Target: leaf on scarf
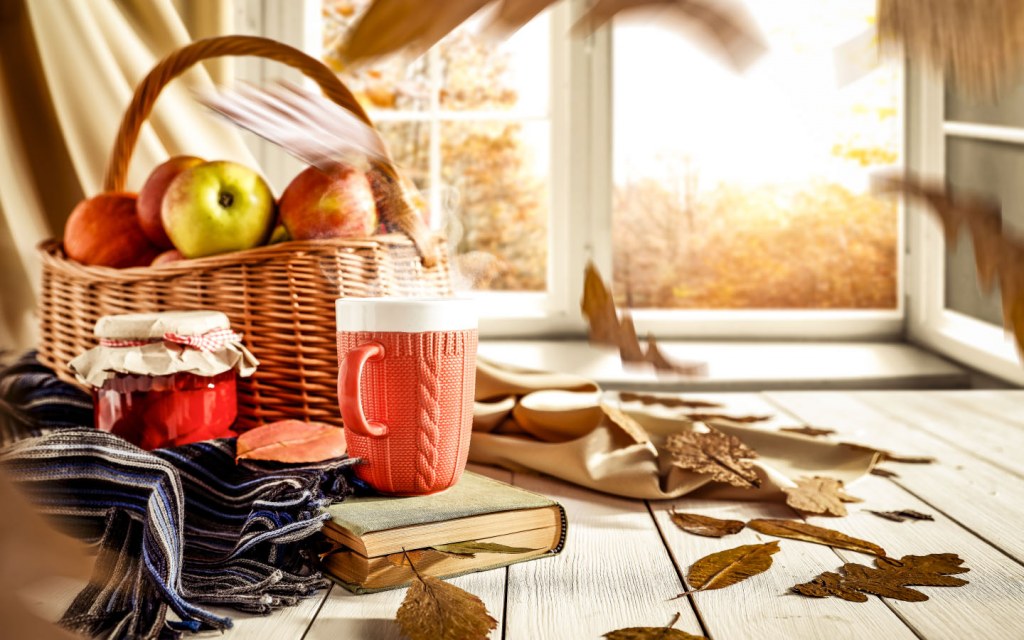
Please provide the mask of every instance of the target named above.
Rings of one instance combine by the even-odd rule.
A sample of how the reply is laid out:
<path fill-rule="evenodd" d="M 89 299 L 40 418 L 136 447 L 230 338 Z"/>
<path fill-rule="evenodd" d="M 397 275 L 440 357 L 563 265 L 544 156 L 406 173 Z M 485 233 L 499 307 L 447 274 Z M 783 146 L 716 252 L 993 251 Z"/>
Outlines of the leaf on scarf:
<path fill-rule="evenodd" d="M 695 400 L 687 400 L 682 398 L 667 396 L 661 396 L 650 394 L 644 394 L 628 392 L 620 392 L 619 397 L 622 402 L 640 402 L 645 405 L 658 405 L 671 408 L 688 408 L 692 409 L 719 408 L 724 405 L 714 402 Z"/>
<path fill-rule="evenodd" d="M 723 588 L 740 582 L 765 571 L 772 566 L 772 554 L 779 552 L 778 540 L 767 543 L 741 546 L 731 549 L 711 554 L 700 559 L 691 566 L 687 575 L 687 581 L 694 592 Z"/>
<path fill-rule="evenodd" d="M 515 554 L 521 554 L 539 550 L 534 548 L 516 547 L 496 543 L 469 541 L 440 545 L 436 545 L 430 548 L 443 553 L 470 558 L 479 553 L 487 554 L 492 553 Z"/>
<path fill-rule="evenodd" d="M 731 415 L 715 413 L 703 413 L 696 412 L 690 413 L 683 416 L 691 420 L 703 422 L 724 421 L 736 423 L 751 423 L 767 421 L 771 419 L 772 415 Z"/>
<path fill-rule="evenodd" d="M 786 503 L 799 511 L 807 513 L 837 516 L 844 516 L 848 514 L 843 502 L 863 502 L 860 498 L 845 493 L 842 481 L 836 479 L 824 477 L 805 477 L 796 480 L 797 488 L 781 488 L 787 495 Z"/>
<path fill-rule="evenodd" d="M 856 443 L 843 442 L 839 444 L 855 450 L 875 453 L 879 455 L 879 461 L 886 461 L 915 464 L 930 464 L 936 461 L 935 457 L 927 456 L 905 455 L 878 448 Z"/>
<path fill-rule="evenodd" d="M 866 553 L 878 556 L 885 556 L 887 552 L 883 548 L 871 542 L 852 537 L 834 530 L 813 525 L 799 521 L 776 519 L 756 519 L 748 522 L 746 526 L 761 533 L 778 537 L 793 539 Z"/>
<path fill-rule="evenodd" d="M 601 408 L 607 418 L 615 424 L 633 439 L 637 443 L 643 443 L 651 441 L 649 435 L 642 425 L 633 418 L 615 407 L 605 403 L 601 403 Z"/>
<path fill-rule="evenodd" d="M 836 433 L 835 429 L 814 427 L 805 425 L 800 427 L 783 427 L 779 429 L 779 431 L 799 434 L 814 437 L 831 435 Z"/>
<path fill-rule="evenodd" d="M 897 478 L 900 476 L 898 474 L 892 471 L 882 468 L 876 467 L 870 470 L 870 474 L 881 477 L 890 478 Z"/>
<path fill-rule="evenodd" d="M 423 576 L 417 570 L 411 559 L 408 560 L 415 574 L 406 595 L 396 614 L 396 620 L 402 632 L 412 640 L 476 640 L 486 638 L 497 626 L 497 621 L 490 615 L 482 601 L 476 596 L 458 587 L 431 576 Z"/>
<path fill-rule="evenodd" d="M 633 627 L 620 629 L 607 633 L 602 636 L 608 640 L 708 640 L 705 636 L 694 635 L 673 628 L 680 618 L 680 613 L 677 612 L 666 627 Z"/>
<path fill-rule="evenodd" d="M 673 464 L 683 469 L 710 476 L 713 480 L 727 483 L 733 486 L 748 488 L 760 488 L 760 479 L 750 459 L 758 457 L 756 453 L 735 437 L 711 428 L 707 433 L 690 432 L 671 435 L 665 440 L 665 446 L 672 458 Z"/>
<path fill-rule="evenodd" d="M 292 463 L 306 463 L 319 462 L 345 455 L 347 447 L 343 429 L 322 423 L 315 422 L 309 423 L 290 419 L 279 421 L 249 430 L 238 436 L 236 446 L 236 460 L 246 459 Z"/>
<path fill-rule="evenodd" d="M 924 520 L 933 521 L 934 517 L 930 515 L 913 510 L 907 509 L 902 510 L 884 511 L 867 510 L 868 512 L 885 519 L 897 522 L 903 522 L 907 520 Z"/>
<path fill-rule="evenodd" d="M 795 585 L 791 590 L 802 595 L 813 597 L 825 597 L 834 596 L 853 602 L 867 602 L 866 593 L 905 601 L 918 602 L 928 600 L 928 596 L 907 586 L 962 586 L 969 582 L 951 575 L 969 571 L 957 554 L 947 553 L 922 556 L 905 556 L 898 560 L 891 558 L 875 558 L 877 568 L 851 563 L 844 564 L 838 573 L 824 572 L 807 583 Z"/>
<path fill-rule="evenodd" d="M 718 538 L 737 533 L 744 528 L 744 523 L 738 520 L 722 519 L 691 513 L 678 512 L 673 510 L 669 512 L 670 518 L 674 524 L 682 530 L 689 533 L 702 536 Z"/>
<path fill-rule="evenodd" d="M 686 375 L 694 375 L 704 371 L 704 363 L 673 363 L 662 354 L 652 336 L 648 336 L 649 340 L 646 353 L 639 341 L 632 318 L 628 313 L 624 313 L 620 319 L 610 290 L 603 280 L 593 263 L 588 263 L 585 270 L 583 295 L 581 301 L 581 310 L 588 324 L 589 339 L 591 343 L 617 347 L 622 363 L 651 363 L 657 371 L 669 371 Z"/>

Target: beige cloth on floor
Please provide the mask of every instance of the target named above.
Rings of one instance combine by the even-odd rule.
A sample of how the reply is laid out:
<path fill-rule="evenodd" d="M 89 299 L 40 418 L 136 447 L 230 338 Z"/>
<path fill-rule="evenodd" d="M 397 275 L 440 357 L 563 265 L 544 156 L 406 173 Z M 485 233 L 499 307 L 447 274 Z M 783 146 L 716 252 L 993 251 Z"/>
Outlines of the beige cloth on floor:
<path fill-rule="evenodd" d="M 776 500 L 785 498 L 779 488 L 796 486 L 794 480 L 803 476 L 824 475 L 849 483 L 871 470 L 876 454 L 801 435 L 717 421 L 713 427 L 738 438 L 759 454 L 754 461 L 762 481 L 760 489 L 736 488 L 674 466 L 661 446 L 668 434 L 704 429 L 701 423 L 673 415 L 671 411 L 643 406 L 639 403 L 622 403 L 612 394 L 602 396 L 599 387 L 592 381 L 573 375 L 526 371 L 478 359 L 474 429 L 469 457 L 471 462 L 495 465 L 518 471 L 540 472 L 598 491 L 631 498 L 652 499 L 671 499 L 700 490 L 702 496 L 751 500 Z M 608 418 L 597 402 L 619 409 L 636 421 L 619 423 Z"/>

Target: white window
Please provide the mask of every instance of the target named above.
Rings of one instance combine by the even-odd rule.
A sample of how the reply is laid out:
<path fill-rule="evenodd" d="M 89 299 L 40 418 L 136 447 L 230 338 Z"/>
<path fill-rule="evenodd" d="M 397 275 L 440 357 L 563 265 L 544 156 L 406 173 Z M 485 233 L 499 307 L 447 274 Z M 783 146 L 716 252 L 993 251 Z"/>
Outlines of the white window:
<path fill-rule="evenodd" d="M 961 97 L 934 72 L 915 67 L 911 69 L 908 95 L 910 138 L 913 142 L 908 151 L 909 168 L 925 177 L 945 181 L 950 188 L 986 196 L 1001 204 L 1004 226 L 1019 233 L 1024 230 L 1024 196 L 1020 177 L 1024 164 L 1024 92 L 1020 87 L 995 104 L 986 105 Z M 998 290 L 985 294 L 978 285 L 972 247 L 965 235 L 953 246 L 947 246 L 937 222 L 921 203 L 909 203 L 908 243 L 910 247 L 908 328 L 910 337 L 973 367 L 1022 384 L 1024 377 L 1013 340 L 1004 332 Z"/>
<path fill-rule="evenodd" d="M 591 259 L 614 285 L 620 305 L 633 309 L 639 331 L 654 330 L 660 337 L 737 336 L 837 337 L 898 335 L 903 327 L 899 206 L 866 195 L 870 168 L 899 162 L 902 155 L 902 69 L 885 65 L 842 87 L 835 77 L 834 48 L 870 28 L 874 0 L 819 0 L 811 10 L 804 0 L 749 3 L 771 51 L 740 77 L 678 33 L 650 23 L 622 22 L 583 40 L 567 36 L 585 1 L 562 1 L 504 43 L 479 38 L 469 23 L 419 59 L 388 59 L 344 79 L 360 94 L 405 174 L 421 188 L 432 212 L 443 212 L 462 279 L 485 301 L 482 329 L 492 335 L 578 333 L 584 329 L 578 308 L 584 264 Z M 245 28 L 298 45 L 330 62 L 332 46 L 369 0 L 243 0 Z M 292 168 L 268 161 L 274 184 L 286 183 Z M 282 75 L 265 64 L 256 75 L 263 80 Z"/>

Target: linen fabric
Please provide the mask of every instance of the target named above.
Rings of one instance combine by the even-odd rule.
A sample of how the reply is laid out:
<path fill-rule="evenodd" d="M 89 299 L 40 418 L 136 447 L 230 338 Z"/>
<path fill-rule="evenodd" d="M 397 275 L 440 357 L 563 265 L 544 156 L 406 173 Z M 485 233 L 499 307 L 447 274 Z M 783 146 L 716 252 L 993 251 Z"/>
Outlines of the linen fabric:
<path fill-rule="evenodd" d="M 703 429 L 703 425 L 667 409 L 620 402 L 614 394 L 606 394 L 599 401 L 625 413 L 625 419 L 614 420 L 604 411 L 563 410 L 538 411 L 523 400 L 532 393 L 564 390 L 589 398 L 599 387 L 591 381 L 572 375 L 528 371 L 478 359 L 474 424 L 469 461 L 505 467 L 512 470 L 544 473 L 588 488 L 619 496 L 644 499 L 671 499 L 699 491 L 702 495 L 747 500 L 784 500 L 783 487 L 796 487 L 795 479 L 805 476 L 823 475 L 850 482 L 869 472 L 875 461 L 875 453 L 809 437 L 722 421 L 713 422 L 714 428 L 737 437 L 759 454 L 753 462 L 763 483 L 759 489 L 741 489 L 713 481 L 706 475 L 688 472 L 672 464 L 671 457 L 662 445 L 670 434 Z"/>

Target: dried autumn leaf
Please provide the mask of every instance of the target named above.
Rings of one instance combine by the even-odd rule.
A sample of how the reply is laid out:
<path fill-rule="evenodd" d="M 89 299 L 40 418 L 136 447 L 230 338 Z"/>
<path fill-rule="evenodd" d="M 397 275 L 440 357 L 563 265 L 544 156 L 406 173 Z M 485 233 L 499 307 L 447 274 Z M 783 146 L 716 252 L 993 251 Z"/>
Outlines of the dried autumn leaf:
<path fill-rule="evenodd" d="M 312 463 L 340 457 L 345 455 L 347 447 L 343 429 L 326 424 L 314 422 L 308 423 L 296 420 L 281 420 L 245 432 L 238 436 L 236 444 L 236 459 L 246 459 L 292 463 Z"/>
<path fill-rule="evenodd" d="M 773 565 L 771 555 L 779 551 L 779 541 L 773 541 L 764 544 L 746 545 L 708 555 L 698 560 L 691 566 L 687 575 L 687 582 L 696 591 L 704 591 L 727 587 L 764 572 Z"/>
<path fill-rule="evenodd" d="M 483 602 L 477 597 L 458 587 L 431 576 L 422 576 L 410 560 L 414 575 L 406 596 L 396 614 L 396 620 L 403 633 L 412 640 L 474 640 L 486 638 L 498 623 L 488 612 Z"/>
<path fill-rule="evenodd" d="M 890 478 L 899 478 L 898 474 L 892 471 L 882 468 L 876 467 L 870 470 L 870 474 L 881 477 Z"/>
<path fill-rule="evenodd" d="M 860 498 L 845 493 L 842 482 L 836 479 L 824 477 L 806 477 L 795 480 L 797 487 L 793 488 L 783 487 L 782 491 L 787 495 L 786 503 L 798 511 L 815 514 L 825 514 L 835 516 L 844 516 L 848 514 L 843 502 L 862 502 Z"/>
<path fill-rule="evenodd" d="M 868 510 L 868 512 L 888 520 L 899 522 L 903 522 L 907 520 L 934 520 L 933 516 L 912 510 L 907 509 L 905 510 L 884 511 Z"/>
<path fill-rule="evenodd" d="M 516 547 L 495 543 L 485 542 L 467 541 L 455 543 L 439 545 L 434 545 L 432 549 L 449 554 L 468 557 L 473 557 L 479 553 L 485 553 L 521 554 L 539 550 L 534 548 Z"/>
<path fill-rule="evenodd" d="M 622 402 L 629 402 L 638 401 L 645 405 L 658 405 L 673 408 L 689 408 L 693 409 L 716 408 L 724 406 L 714 402 L 695 400 L 688 400 L 680 398 L 628 392 L 620 392 L 619 397 Z"/>
<path fill-rule="evenodd" d="M 823 428 L 819 428 L 805 425 L 800 427 L 783 427 L 779 429 L 780 431 L 799 434 L 814 437 L 831 435 L 836 433 L 835 429 Z"/>
<path fill-rule="evenodd" d="M 915 464 L 930 464 L 936 461 L 935 457 L 898 454 L 887 450 L 856 443 L 843 442 L 838 444 L 860 451 L 872 452 L 879 455 L 879 461 L 886 461 Z"/>
<path fill-rule="evenodd" d="M 621 361 L 625 363 L 652 363 L 658 371 L 671 371 L 688 375 L 696 374 L 703 370 L 704 365 L 700 363 L 677 364 L 667 359 L 660 351 L 652 336 L 648 336 L 648 348 L 645 352 L 639 341 L 632 318 L 628 313 L 624 313 L 620 319 L 611 293 L 593 263 L 588 263 L 585 269 L 583 295 L 581 301 L 581 310 L 588 323 L 589 331 L 589 339 L 591 343 L 618 347 Z"/>
<path fill-rule="evenodd" d="M 879 556 L 885 556 L 887 552 L 883 548 L 871 542 L 853 537 L 831 529 L 820 527 L 799 521 L 775 519 L 756 519 L 748 522 L 746 526 L 759 532 L 768 535 L 804 541 L 866 553 Z"/>
<path fill-rule="evenodd" d="M 694 635 L 673 628 L 680 618 L 678 611 L 666 627 L 633 627 L 620 629 L 604 634 L 603 637 L 609 640 L 708 640 L 703 636 Z"/>
<path fill-rule="evenodd" d="M 963 560 L 953 553 L 921 556 L 904 556 L 898 560 L 891 558 L 875 558 L 877 568 L 851 563 L 844 564 L 839 573 L 825 572 L 807 583 L 795 585 L 792 590 L 799 594 L 814 597 L 836 596 L 854 602 L 866 602 L 865 593 L 906 601 L 917 602 L 928 600 L 928 596 L 907 586 L 961 586 L 969 583 L 965 580 L 949 575 L 970 571 L 963 565 Z"/>
<path fill-rule="evenodd" d="M 744 528 L 744 522 L 736 520 L 722 519 L 691 513 L 678 512 L 673 510 L 669 512 L 670 519 L 682 530 L 692 534 L 718 538 L 737 533 Z"/>
<path fill-rule="evenodd" d="M 385 556 L 389 563 L 396 566 L 413 566 L 414 562 L 422 566 L 432 560 L 445 557 L 439 552 L 435 552 L 428 549 L 419 549 L 415 550 L 392 553 Z"/>
<path fill-rule="evenodd" d="M 772 415 L 731 415 L 715 413 L 699 413 L 695 412 L 684 415 L 690 420 L 703 422 L 724 421 L 739 423 L 751 423 L 767 421 L 771 419 Z"/>
<path fill-rule="evenodd" d="M 737 438 L 723 433 L 712 428 L 706 433 L 691 432 L 671 435 L 665 440 L 665 448 L 671 455 L 673 464 L 683 469 L 710 476 L 713 480 L 744 488 L 756 488 L 760 486 L 760 480 L 750 459 L 758 457 L 756 453 Z"/>

